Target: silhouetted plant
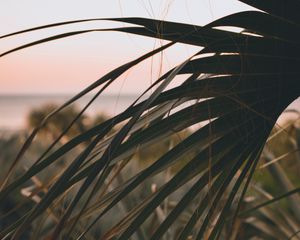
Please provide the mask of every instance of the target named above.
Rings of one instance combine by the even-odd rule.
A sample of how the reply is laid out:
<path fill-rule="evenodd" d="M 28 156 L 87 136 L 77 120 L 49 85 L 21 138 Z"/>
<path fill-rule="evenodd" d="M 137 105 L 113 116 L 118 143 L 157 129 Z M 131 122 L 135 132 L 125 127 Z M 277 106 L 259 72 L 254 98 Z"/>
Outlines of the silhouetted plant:
<path fill-rule="evenodd" d="M 79 98 L 92 90 L 98 89 L 95 98 L 123 73 L 142 61 L 178 43 L 199 46 L 199 52 L 162 76 L 148 89 L 153 89 L 153 93 L 144 101 L 138 101 L 116 116 L 80 134 L 53 152 L 47 151 L 23 175 L 16 179 L 8 179 L 1 185 L 0 202 L 5 200 L 12 192 L 20 189 L 29 179 L 47 168 L 54 162 L 80 144 L 90 141 L 42 196 L 39 202 L 25 215 L 9 227 L 2 230 L 1 235 L 17 239 L 33 222 L 37 222 L 47 214 L 46 210 L 51 210 L 58 219 L 47 230 L 52 239 L 62 238 L 81 239 L 120 202 L 130 196 L 146 179 L 150 179 L 188 156 L 187 164 L 165 183 L 129 209 L 125 214 L 120 214 L 102 234 L 101 239 L 110 239 L 114 238 L 125 240 L 132 238 L 161 239 L 191 204 L 196 203 L 192 214 L 180 233 L 176 237 L 180 239 L 216 239 L 222 236 L 223 227 L 227 226 L 226 234 L 230 236 L 243 199 L 258 163 L 265 143 L 278 117 L 290 103 L 298 97 L 300 92 L 299 73 L 299 43 L 300 3 L 296 0 L 261 1 L 257 0 L 239 0 L 261 10 L 236 13 L 217 20 L 203 27 L 199 26 L 142 18 L 92 19 L 66 22 L 43 26 L 3 36 L 1 38 L 45 28 L 82 22 L 110 20 L 135 25 L 112 29 L 91 29 L 84 31 L 76 31 L 53 36 L 19 47 L 1 54 L 1 57 L 18 50 L 42 43 L 89 32 L 112 30 L 168 40 L 169 43 L 115 69 L 92 84 L 45 118 L 28 139 L 12 166 L 19 162 L 38 131 L 50 119 Z M 107 188 L 107 184 L 114 175 L 116 168 L 125 165 L 134 157 L 137 149 L 147 148 L 199 122 L 207 123 L 177 144 L 146 168 L 129 176 L 112 189 Z M 150 236 L 143 235 L 141 229 L 170 195 L 174 194 L 191 181 L 195 181 L 167 214 Z M 55 207 L 57 202 L 61 202 L 70 188 L 76 189 L 65 209 L 58 211 Z M 178 76 L 188 76 L 183 83 L 168 90 L 164 90 Z M 241 27 L 243 32 L 232 32 L 221 27 Z M 88 221 L 85 215 L 91 206 L 97 206 L 89 216 Z M 123 126 L 113 134 L 111 130 L 119 124 Z M 299 190 L 287 194 L 293 194 Z"/>

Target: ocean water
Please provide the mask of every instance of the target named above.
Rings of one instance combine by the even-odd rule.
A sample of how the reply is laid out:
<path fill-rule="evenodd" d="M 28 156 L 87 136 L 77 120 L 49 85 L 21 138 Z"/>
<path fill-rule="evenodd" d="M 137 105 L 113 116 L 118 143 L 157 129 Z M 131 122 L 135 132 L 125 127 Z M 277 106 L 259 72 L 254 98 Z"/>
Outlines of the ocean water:
<path fill-rule="evenodd" d="M 39 107 L 45 104 L 51 103 L 60 105 L 72 97 L 72 95 L 4 95 L 0 95 L 0 131 L 15 131 L 23 129 L 26 127 L 26 120 L 28 115 L 32 109 Z M 119 96 L 110 95 L 112 96 L 100 96 L 88 109 L 86 113 L 91 116 L 95 115 L 98 113 L 104 113 L 109 116 L 112 116 L 126 109 L 137 97 L 133 95 Z M 74 104 L 79 108 L 84 107 L 92 97 L 91 95 L 87 96 L 84 96 Z"/>
<path fill-rule="evenodd" d="M 20 130 L 26 128 L 26 120 L 28 115 L 33 108 L 39 107 L 45 104 L 51 103 L 60 105 L 72 97 L 72 95 L 0 95 L 0 132 L 12 132 Z M 124 110 L 132 103 L 136 100 L 137 96 L 135 95 L 119 95 L 121 96 L 113 95 L 107 96 L 104 95 L 95 100 L 95 102 L 90 106 L 86 112 L 89 116 L 93 116 L 99 113 L 103 113 L 109 116 L 113 116 L 119 113 Z M 281 126 L 285 121 L 285 120 L 290 118 L 294 119 L 299 118 L 300 115 L 300 99 L 298 99 L 287 108 L 293 109 L 299 112 L 299 113 L 285 113 L 279 118 L 278 122 Z M 79 108 L 84 107 L 92 97 L 91 95 L 87 96 L 84 96 L 74 104 Z"/>

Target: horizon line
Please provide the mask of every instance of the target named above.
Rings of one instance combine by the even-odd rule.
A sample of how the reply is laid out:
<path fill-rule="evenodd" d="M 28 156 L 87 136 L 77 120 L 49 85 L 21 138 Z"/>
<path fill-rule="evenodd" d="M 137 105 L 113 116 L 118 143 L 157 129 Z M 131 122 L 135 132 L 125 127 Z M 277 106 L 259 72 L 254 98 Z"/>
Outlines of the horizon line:
<path fill-rule="evenodd" d="M 53 92 L 45 93 L 1 93 L 0 91 L 0 97 L 4 97 L 19 96 L 55 96 L 74 96 L 78 94 L 79 93 L 51 93 Z M 139 94 L 135 93 L 107 93 L 104 93 L 98 97 L 103 96 L 139 96 Z M 92 93 L 88 93 L 84 95 L 87 96 L 95 95 Z"/>

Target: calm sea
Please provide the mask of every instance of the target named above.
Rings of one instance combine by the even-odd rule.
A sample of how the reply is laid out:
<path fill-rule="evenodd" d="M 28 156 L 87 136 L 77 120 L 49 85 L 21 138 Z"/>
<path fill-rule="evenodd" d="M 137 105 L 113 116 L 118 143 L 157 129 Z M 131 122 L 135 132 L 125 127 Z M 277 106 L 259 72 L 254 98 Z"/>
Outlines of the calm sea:
<path fill-rule="evenodd" d="M 26 126 L 26 119 L 30 111 L 34 108 L 36 108 L 49 103 L 58 104 L 62 104 L 73 96 L 69 95 L 45 95 L 41 96 L 33 95 L 0 95 L 0 131 L 14 131 L 22 129 Z M 135 100 L 137 96 L 132 95 L 120 96 L 100 96 L 89 108 L 86 113 L 91 116 L 95 115 L 98 113 L 104 113 L 110 116 L 114 115 L 124 110 Z M 76 102 L 75 106 L 82 107 L 89 102 L 92 96 L 85 96 Z"/>
<path fill-rule="evenodd" d="M 72 97 L 72 95 L 39 95 L 0 95 L 0 132 L 12 132 L 26 128 L 26 119 L 30 111 L 34 108 L 39 107 L 47 103 L 62 104 L 66 101 Z M 100 96 L 89 108 L 86 113 L 91 116 L 95 115 L 98 113 L 104 113 L 109 116 L 112 116 L 126 109 L 138 96 L 132 95 L 126 95 L 116 96 L 112 95 L 110 96 Z M 75 106 L 82 107 L 89 102 L 92 96 L 85 96 L 76 102 Z M 300 112 L 300 101 L 299 99 L 289 106 L 290 109 L 294 109 Z M 282 116 L 279 120 L 285 120 L 288 115 L 294 118 L 300 116 L 294 113 L 291 115 L 290 113 Z"/>

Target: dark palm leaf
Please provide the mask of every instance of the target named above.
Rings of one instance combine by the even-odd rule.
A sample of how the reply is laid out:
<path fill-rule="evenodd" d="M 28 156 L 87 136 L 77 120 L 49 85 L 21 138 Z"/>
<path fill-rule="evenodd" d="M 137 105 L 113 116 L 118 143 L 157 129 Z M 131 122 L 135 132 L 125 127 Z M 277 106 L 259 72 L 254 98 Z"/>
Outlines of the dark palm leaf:
<path fill-rule="evenodd" d="M 189 160 L 171 179 L 132 208 L 106 231 L 102 239 L 117 237 L 125 240 L 138 233 L 158 207 L 163 204 L 166 198 L 191 182 L 193 183 L 155 231 L 151 233 L 150 239 L 161 239 L 185 210 L 202 194 L 202 199 L 194 208 L 194 212 L 178 235 L 178 239 L 185 239 L 189 236 L 193 236 L 197 239 L 215 239 L 219 237 L 225 224 L 233 224 L 241 202 L 252 176 L 267 138 L 278 117 L 287 106 L 299 96 L 300 90 L 299 76 L 300 52 L 299 38 L 300 34 L 299 4 L 297 0 L 264 1 L 254 0 L 241 1 L 263 11 L 251 11 L 234 14 L 215 21 L 203 27 L 150 19 L 132 18 L 106 19 L 138 25 L 113 30 L 168 40 L 173 42 L 117 69 L 96 82 L 59 109 L 60 110 L 96 87 L 102 87 L 96 97 L 115 79 L 132 66 L 175 43 L 182 43 L 204 47 L 194 56 L 168 72 L 150 87 L 156 89 L 148 99 L 130 106 L 122 113 L 79 135 L 50 154 L 48 150 L 30 169 L 17 179 L 3 185 L 0 195 L 0 201 L 4 201 L 9 194 L 19 188 L 31 178 L 84 141 L 90 140 L 88 145 L 50 187 L 39 203 L 33 206 L 27 214 L 1 232 L 1 237 L 11 234 L 16 240 L 32 222 L 37 220 L 47 209 L 51 209 L 74 184 L 77 188 L 67 208 L 61 213 L 58 222 L 52 225 L 50 232 L 53 240 L 61 236 L 73 236 L 82 239 L 88 231 L 120 202 L 128 198 L 146 179 L 150 179 L 187 156 Z M 149 166 L 132 176 L 109 192 L 99 195 L 106 185 L 116 166 L 134 156 L 137 148 L 145 148 L 199 122 L 204 122 L 203 126 L 175 146 Z M 1 56 L 26 47 L 61 38 L 97 30 L 94 29 L 63 34 L 33 42 L 4 53 Z M 183 84 L 168 90 L 164 90 L 176 76 L 184 74 L 190 75 Z M 83 231 L 78 231 L 76 226 L 86 223 L 84 216 L 89 212 L 92 206 L 96 206 L 90 220 Z M 228 26 L 243 28 L 243 32 L 239 33 L 214 28 Z M 16 34 L 75 22 L 43 26 L 23 31 Z M 37 132 L 33 132 L 27 144 L 18 156 L 19 160 Z M 122 122 L 122 128 L 115 133 L 110 133 L 113 127 Z M 227 217 L 236 211 L 231 218 Z M 192 107 L 185 103 L 193 103 Z"/>

